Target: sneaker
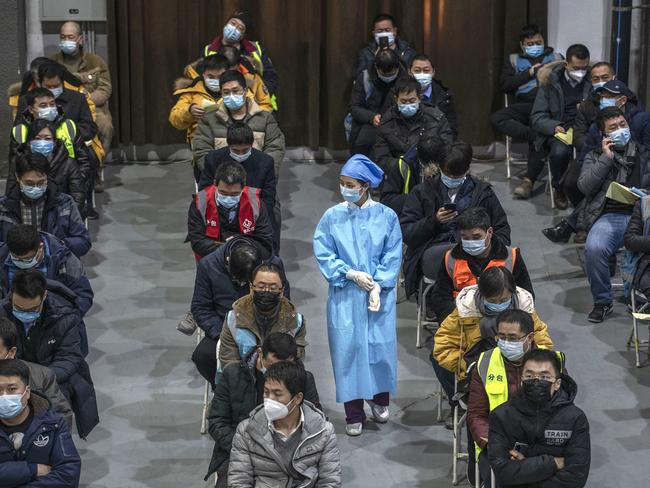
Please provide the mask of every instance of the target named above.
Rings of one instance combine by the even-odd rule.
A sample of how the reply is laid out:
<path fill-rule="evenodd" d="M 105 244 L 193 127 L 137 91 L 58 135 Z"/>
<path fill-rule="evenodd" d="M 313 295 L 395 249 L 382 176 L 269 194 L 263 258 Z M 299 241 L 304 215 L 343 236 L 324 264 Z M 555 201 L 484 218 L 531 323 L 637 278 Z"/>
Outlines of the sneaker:
<path fill-rule="evenodd" d="M 556 226 L 550 228 L 546 228 L 542 230 L 543 235 L 551 241 L 555 243 L 566 243 L 568 242 L 573 231 L 572 227 L 568 223 L 566 219 L 562 219 Z"/>
<path fill-rule="evenodd" d="M 613 310 L 613 304 L 595 304 L 593 309 L 588 316 L 588 321 L 594 323 L 600 323 L 604 321 L 606 317 L 612 314 Z"/>
<path fill-rule="evenodd" d="M 197 328 L 197 324 L 191 312 L 187 312 L 185 316 L 179 323 L 177 326 L 177 330 L 182 333 L 189 336 L 193 335 Z"/>
<path fill-rule="evenodd" d="M 95 179 L 94 190 L 95 193 L 100 193 L 104 192 L 104 182 L 101 176 L 102 175 L 97 175 Z"/>
<path fill-rule="evenodd" d="M 583 244 L 586 242 L 588 233 L 584 231 L 577 231 L 573 239 L 574 244 Z"/>
<path fill-rule="evenodd" d="M 347 424 L 346 427 L 346 434 L 349 436 L 359 436 L 362 434 L 363 428 L 363 423 L 359 422 L 357 423 Z"/>
<path fill-rule="evenodd" d="M 385 423 L 389 420 L 390 414 L 388 406 L 382 406 L 378 405 L 370 400 L 366 400 L 371 409 L 372 414 L 372 418 L 378 423 Z"/>
<path fill-rule="evenodd" d="M 97 220 L 99 219 L 99 215 L 95 209 L 90 209 L 87 214 L 87 219 L 90 220 Z"/>
<path fill-rule="evenodd" d="M 528 178 L 524 178 L 521 184 L 514 189 L 513 195 L 515 199 L 529 199 L 532 193 L 533 186 L 533 182 Z"/>
<path fill-rule="evenodd" d="M 568 208 L 569 204 L 568 200 L 566 196 L 562 190 L 558 188 L 554 188 L 554 199 L 555 207 L 560 210 L 565 210 Z"/>

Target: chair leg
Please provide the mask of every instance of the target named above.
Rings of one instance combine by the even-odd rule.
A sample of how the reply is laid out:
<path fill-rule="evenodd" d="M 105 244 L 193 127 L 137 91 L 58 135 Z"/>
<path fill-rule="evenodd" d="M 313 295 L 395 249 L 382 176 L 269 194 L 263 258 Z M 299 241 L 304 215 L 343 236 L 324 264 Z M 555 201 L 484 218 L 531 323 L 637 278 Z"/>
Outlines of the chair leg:
<path fill-rule="evenodd" d="M 556 208 L 555 203 L 554 193 L 554 189 L 552 183 L 552 175 L 551 171 L 550 162 L 547 162 L 548 170 L 548 185 L 550 196 L 551 204 L 551 208 L 554 209 Z"/>
<path fill-rule="evenodd" d="M 438 402 L 437 419 L 436 419 L 438 423 L 442 422 L 443 418 L 442 409 L 443 411 L 443 402 L 444 392 L 442 386 L 440 382 L 438 382 Z"/>
<path fill-rule="evenodd" d="M 421 348 L 421 334 L 426 313 L 425 306 L 426 308 L 426 302 L 423 295 L 424 285 L 423 279 L 421 280 L 418 287 L 418 298 L 419 302 L 417 308 L 417 315 L 416 344 L 416 348 L 419 349 Z"/>
<path fill-rule="evenodd" d="M 632 288 L 631 293 L 632 318 L 633 322 L 632 338 L 631 337 L 635 353 L 636 366 L 638 369 L 641 365 L 640 361 L 639 348 L 638 325 L 637 319 L 634 314 L 637 310 L 636 309 L 636 291 Z M 629 340 L 628 343 L 629 346 Z"/>
<path fill-rule="evenodd" d="M 459 432 L 458 417 L 458 407 L 455 405 L 453 415 L 453 449 L 452 472 L 452 484 L 456 487 L 458 484 L 458 459 L 460 436 Z"/>
<path fill-rule="evenodd" d="M 480 480 L 480 475 L 479 468 L 478 459 L 475 459 L 475 488 L 480 488 L 481 485 Z"/>
<path fill-rule="evenodd" d="M 491 468 L 491 488 L 496 488 L 496 480 L 495 475 L 493 470 Z"/>
<path fill-rule="evenodd" d="M 507 179 L 511 179 L 511 162 L 512 158 L 511 153 L 511 138 L 507 135 L 505 141 L 506 146 L 505 153 L 506 171 Z"/>
<path fill-rule="evenodd" d="M 210 384 L 207 380 L 204 387 L 203 404 L 202 411 L 201 428 L 200 433 L 204 436 L 207 432 L 207 416 L 208 404 L 209 396 Z"/>

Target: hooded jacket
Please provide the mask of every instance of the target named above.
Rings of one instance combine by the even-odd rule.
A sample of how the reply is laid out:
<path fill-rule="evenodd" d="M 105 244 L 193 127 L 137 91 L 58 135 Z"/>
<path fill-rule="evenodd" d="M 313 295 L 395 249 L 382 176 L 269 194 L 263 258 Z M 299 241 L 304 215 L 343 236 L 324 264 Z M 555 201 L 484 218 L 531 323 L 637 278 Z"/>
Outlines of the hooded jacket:
<path fill-rule="evenodd" d="M 527 59 L 532 65 L 542 61 L 545 57 L 554 52 L 553 47 L 546 47 L 542 55 L 536 58 L 532 58 L 523 52 L 514 53 L 507 56 L 503 65 L 499 80 L 499 86 L 502 92 L 514 96 L 519 88 L 529 82 L 532 78 L 528 70 L 522 71 L 516 71 L 512 61 L 511 57 L 515 55 L 519 57 Z M 528 92 L 517 96 L 517 102 L 522 103 L 533 103 L 537 92 L 537 87 Z M 554 53 L 556 58 L 559 60 L 563 59 L 562 55 L 558 53 Z"/>
<path fill-rule="evenodd" d="M 190 144 L 199 121 L 191 114 L 190 109 L 193 104 L 203 108 L 204 102 L 209 103 L 216 104 L 220 97 L 214 95 L 206 89 L 205 85 L 202 78 L 195 78 L 194 80 L 183 77 L 177 79 L 174 84 L 173 93 L 178 99 L 172 108 L 169 115 L 169 121 L 172 126 L 177 129 L 186 131 L 186 140 Z"/>
<path fill-rule="evenodd" d="M 590 445 L 589 424 L 584 412 L 573 403 L 577 392 L 577 385 L 567 374 L 561 374 L 561 388 L 555 393 L 549 404 L 540 408 L 529 402 L 521 392 L 514 395 L 511 400 L 497 407 L 490 413 L 489 444 L 488 455 L 490 463 L 500 486 L 510 486 L 518 488 L 581 488 L 586 485 L 590 466 Z M 527 458 L 521 461 L 512 460 L 509 451 L 513 449 L 516 442 L 527 445 L 522 453 Z M 559 471 L 554 460 L 555 456 L 564 458 L 565 467 Z"/>
<path fill-rule="evenodd" d="M 304 414 L 304 422 L 300 430 L 300 441 L 293 456 L 292 465 L 293 469 L 301 478 L 295 478 L 286 471 L 279 454 L 275 449 L 273 439 L 263 405 L 253 410 L 248 418 L 240 423 L 233 438 L 228 477 L 228 488 L 249 488 L 253 487 L 278 488 L 292 487 L 303 488 L 339 488 L 341 484 L 341 464 L 334 426 L 326 420 L 325 415 L 307 401 L 303 401 L 301 407 Z"/>

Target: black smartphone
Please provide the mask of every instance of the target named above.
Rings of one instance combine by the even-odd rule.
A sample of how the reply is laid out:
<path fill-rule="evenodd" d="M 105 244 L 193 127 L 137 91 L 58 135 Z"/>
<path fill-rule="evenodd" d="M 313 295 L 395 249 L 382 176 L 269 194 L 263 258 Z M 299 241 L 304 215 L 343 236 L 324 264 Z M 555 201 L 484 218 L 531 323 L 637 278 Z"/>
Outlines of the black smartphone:
<path fill-rule="evenodd" d="M 379 48 L 383 50 L 389 48 L 388 37 L 389 36 L 379 36 Z"/>
<path fill-rule="evenodd" d="M 529 446 L 525 443 L 515 442 L 514 446 L 514 450 L 521 453 L 525 455 L 527 451 Z"/>
<path fill-rule="evenodd" d="M 456 211 L 456 204 L 452 202 L 448 203 L 443 204 L 443 209 L 447 211 Z"/>

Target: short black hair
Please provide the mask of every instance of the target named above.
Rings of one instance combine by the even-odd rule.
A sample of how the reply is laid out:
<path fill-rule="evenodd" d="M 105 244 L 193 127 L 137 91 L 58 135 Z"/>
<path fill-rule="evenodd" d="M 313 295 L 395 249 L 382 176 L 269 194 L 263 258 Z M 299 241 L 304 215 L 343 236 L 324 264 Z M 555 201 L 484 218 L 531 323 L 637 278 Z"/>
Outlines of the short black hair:
<path fill-rule="evenodd" d="M 385 21 L 389 21 L 392 23 L 393 27 L 397 27 L 397 24 L 394 17 L 391 15 L 387 13 L 380 13 L 373 18 L 372 25 L 372 29 L 374 29 L 375 25 L 380 22 Z"/>
<path fill-rule="evenodd" d="M 50 164 L 46 157 L 40 154 L 26 154 L 16 158 L 16 166 L 15 170 L 18 177 L 20 177 L 27 172 L 34 171 L 48 176 L 50 169 Z"/>
<path fill-rule="evenodd" d="M 491 226 L 491 220 L 489 215 L 485 208 L 481 207 L 470 207 L 460 214 L 456 220 L 456 226 L 459 231 L 463 230 L 480 229 L 487 231 Z"/>
<path fill-rule="evenodd" d="M 229 62 L 227 58 L 221 54 L 213 54 L 202 59 L 197 63 L 196 70 L 198 74 L 202 76 L 206 70 L 227 70 L 229 66 Z"/>
<path fill-rule="evenodd" d="M 478 279 L 478 289 L 482 297 L 493 297 L 501 294 L 505 289 L 514 294 L 516 293 L 516 282 L 511 272 L 506 268 L 502 266 L 493 266 L 484 270 L 480 275 Z"/>
<path fill-rule="evenodd" d="M 590 53 L 588 49 L 585 45 L 581 44 L 573 44 L 567 49 L 566 54 L 566 61 L 570 62 L 572 57 L 582 60 L 588 60 L 590 57 Z"/>
<path fill-rule="evenodd" d="M 18 359 L 5 359 L 0 361 L 0 376 L 5 377 L 19 377 L 25 386 L 29 386 L 30 376 L 30 372 L 28 366 L 22 361 Z"/>
<path fill-rule="evenodd" d="M 528 313 L 522 310 L 514 309 L 503 311 L 498 317 L 496 322 L 498 331 L 498 325 L 502 323 L 507 323 L 518 324 L 523 334 L 528 335 L 534 331 L 534 322 L 532 316 Z"/>
<path fill-rule="evenodd" d="M 536 24 L 531 23 L 524 26 L 521 28 L 519 36 L 520 42 L 522 42 L 526 39 L 534 36 L 538 34 L 543 35 L 541 28 Z"/>
<path fill-rule="evenodd" d="M 41 64 L 38 68 L 38 80 L 41 84 L 45 78 L 53 78 L 58 77 L 61 81 L 62 84 L 65 79 L 65 75 L 66 71 L 65 67 L 58 63 L 53 61 L 49 61 Z"/>
<path fill-rule="evenodd" d="M 424 54 L 417 54 L 411 61 L 410 66 L 409 64 L 409 69 L 412 69 L 412 67 L 415 61 L 425 61 L 430 63 L 432 67 L 434 66 L 432 61 L 430 57 Z"/>
<path fill-rule="evenodd" d="M 239 66 L 241 62 L 241 55 L 240 50 L 233 46 L 222 45 L 219 50 L 219 54 L 225 58 L 227 62 L 227 69 Z"/>
<path fill-rule="evenodd" d="M 597 124 L 600 131 L 604 132 L 605 128 L 605 124 L 607 120 L 615 118 L 622 116 L 625 117 L 625 114 L 621 108 L 614 106 L 610 107 L 606 107 L 599 111 L 597 118 Z"/>
<path fill-rule="evenodd" d="M 399 69 L 400 63 L 398 55 L 391 49 L 384 49 L 379 51 L 376 55 L 374 59 L 374 63 L 377 70 L 385 74 L 387 73 L 391 73 L 394 71 Z"/>
<path fill-rule="evenodd" d="M 288 360 L 297 358 L 297 344 L 293 336 L 284 332 L 273 332 L 264 339 L 262 346 L 262 354 L 265 359 L 271 352 L 279 360 Z"/>
<path fill-rule="evenodd" d="M 406 77 L 398 80 L 395 86 L 395 98 L 401 94 L 406 93 L 410 93 L 414 91 L 418 97 L 421 95 L 421 86 L 419 82 L 415 78 L 411 77 Z"/>
<path fill-rule="evenodd" d="M 48 128 L 55 143 L 57 139 L 56 134 L 56 128 L 54 124 L 46 119 L 36 118 L 29 124 L 27 132 L 27 141 L 32 141 L 43 129 Z"/>
<path fill-rule="evenodd" d="M 253 271 L 251 275 L 251 282 L 254 280 L 258 273 L 262 272 L 273 273 L 280 277 L 281 281 L 284 281 L 284 274 L 281 268 L 277 265 L 269 262 L 265 262 L 257 266 Z"/>
<path fill-rule="evenodd" d="M 444 155 L 442 159 L 439 163 L 441 170 L 449 176 L 460 176 L 465 174 L 468 172 L 473 156 L 473 150 L 471 145 L 461 140 L 458 140 L 453 143 L 445 147 Z"/>
<path fill-rule="evenodd" d="M 252 242 L 247 240 L 241 240 L 234 243 L 229 255 L 229 260 L 228 267 L 231 277 L 238 281 L 246 283 L 250 283 L 252 279 L 252 272 L 262 261 L 260 248 Z"/>
<path fill-rule="evenodd" d="M 215 173 L 215 186 L 220 182 L 230 185 L 236 184 L 240 184 L 243 188 L 245 185 L 247 175 L 245 169 L 240 163 L 234 162 L 225 162 L 218 167 Z"/>
<path fill-rule="evenodd" d="M 17 328 L 14 322 L 6 317 L 2 317 L 0 320 L 0 339 L 5 349 L 9 350 L 14 347 L 17 347 L 18 343 L 18 333 Z"/>
<path fill-rule="evenodd" d="M 235 121 L 229 125 L 227 129 L 226 140 L 228 145 L 252 145 L 254 141 L 253 131 L 249 125 L 241 121 Z"/>
<path fill-rule="evenodd" d="M 221 75 L 219 79 L 222 89 L 224 85 L 229 82 L 235 81 L 242 87 L 245 91 L 247 87 L 246 81 L 244 75 L 240 72 L 236 70 L 227 70 Z"/>
<path fill-rule="evenodd" d="M 300 393 L 304 393 L 306 378 L 306 374 L 303 366 L 300 362 L 288 361 L 280 361 L 270 366 L 269 367 L 264 375 L 265 381 L 274 381 L 284 385 L 293 397 Z"/>
<path fill-rule="evenodd" d="M 34 269 L 28 269 L 24 270 L 18 270 L 14 277 L 11 288 L 12 292 L 23 298 L 29 299 L 42 298 L 45 294 L 47 287 L 47 282 L 45 277 L 41 271 Z"/>
<path fill-rule="evenodd" d="M 32 90 L 26 94 L 26 101 L 29 106 L 33 106 L 37 98 L 45 97 L 54 99 L 55 98 L 51 91 L 45 88 L 41 87 L 36 87 Z"/>
<path fill-rule="evenodd" d="M 18 256 L 22 256 L 30 252 L 38 250 L 41 240 L 39 233 L 36 227 L 26 224 L 17 224 L 10 228 L 7 234 L 5 242 L 11 254 Z"/>
<path fill-rule="evenodd" d="M 606 61 L 600 61 L 592 65 L 590 69 L 593 71 L 595 69 L 602 67 L 607 67 L 612 74 L 615 74 L 615 71 L 614 66 L 610 63 Z"/>
<path fill-rule="evenodd" d="M 548 349 L 536 348 L 537 349 L 532 349 L 525 354 L 522 360 L 522 372 L 527 362 L 545 363 L 547 362 L 552 364 L 556 377 L 559 378 L 562 372 L 562 364 L 556 353 Z"/>
<path fill-rule="evenodd" d="M 426 135 L 419 139 L 417 146 L 417 151 L 418 159 L 422 162 L 433 162 L 438 163 L 442 157 L 444 148 L 446 144 L 440 137 L 435 134 Z"/>
<path fill-rule="evenodd" d="M 236 11 L 228 18 L 228 22 L 234 18 L 238 19 L 243 22 L 247 31 L 251 30 L 254 26 L 252 16 L 248 12 L 244 11 Z"/>

